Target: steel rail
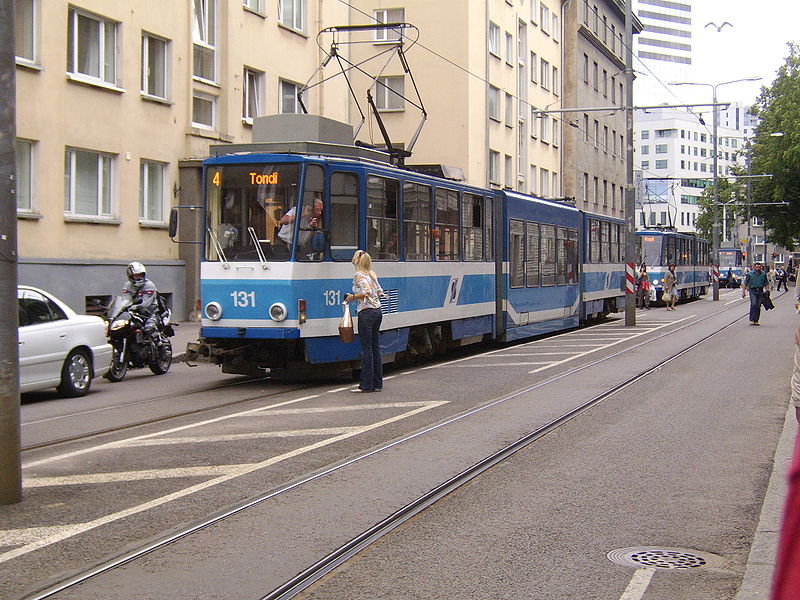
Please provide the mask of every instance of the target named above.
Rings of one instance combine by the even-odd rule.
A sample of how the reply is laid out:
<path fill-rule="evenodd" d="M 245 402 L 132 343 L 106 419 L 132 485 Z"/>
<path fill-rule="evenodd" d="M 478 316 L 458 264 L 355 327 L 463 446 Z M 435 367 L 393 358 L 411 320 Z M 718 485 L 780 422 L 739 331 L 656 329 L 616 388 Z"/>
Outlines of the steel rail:
<path fill-rule="evenodd" d="M 17 600 L 43 600 L 101 574 L 128 563 L 165 546 L 284 493 L 321 478 L 380 453 L 469 417 L 592 367 L 709 319 L 734 308 L 725 307 L 710 314 L 608 355 L 578 366 L 554 376 L 453 416 L 365 452 L 318 470 L 258 496 L 223 509 L 203 520 L 187 526 L 125 553 L 102 562 L 89 569 L 72 575 L 49 587 L 19 596 Z M 747 316 L 741 315 L 696 342 L 621 382 L 465 470 L 399 510 L 321 559 L 266 595 L 260 600 L 288 600 L 331 571 L 358 552 L 434 502 L 531 443 L 553 431 L 600 402 L 676 359 Z"/>

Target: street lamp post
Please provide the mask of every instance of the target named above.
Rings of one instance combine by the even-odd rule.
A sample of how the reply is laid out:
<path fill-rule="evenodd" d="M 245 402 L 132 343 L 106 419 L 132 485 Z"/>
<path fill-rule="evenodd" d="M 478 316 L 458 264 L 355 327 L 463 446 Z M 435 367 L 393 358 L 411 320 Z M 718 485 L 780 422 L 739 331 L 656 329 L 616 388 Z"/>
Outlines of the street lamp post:
<path fill-rule="evenodd" d="M 749 77 L 715 84 L 688 82 L 671 82 L 670 85 L 696 85 L 712 87 L 712 103 L 713 119 L 712 131 L 713 153 L 713 215 L 712 238 L 712 262 L 718 269 L 719 261 L 720 239 L 719 200 L 718 177 L 718 123 L 717 88 L 725 85 L 747 81 L 759 81 L 762 77 Z M 717 277 L 712 280 L 712 300 L 719 301 L 719 282 Z"/>

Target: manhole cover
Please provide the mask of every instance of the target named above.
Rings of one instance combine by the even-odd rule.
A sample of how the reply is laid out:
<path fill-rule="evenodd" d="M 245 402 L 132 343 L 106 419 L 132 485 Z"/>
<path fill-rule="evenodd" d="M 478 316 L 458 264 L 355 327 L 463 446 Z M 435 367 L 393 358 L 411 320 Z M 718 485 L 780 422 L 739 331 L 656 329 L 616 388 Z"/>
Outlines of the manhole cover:
<path fill-rule="evenodd" d="M 607 554 L 608 559 L 619 565 L 637 568 L 648 568 L 685 571 L 706 568 L 712 568 L 721 564 L 723 559 L 717 555 L 688 549 L 655 547 L 634 547 L 613 550 Z"/>

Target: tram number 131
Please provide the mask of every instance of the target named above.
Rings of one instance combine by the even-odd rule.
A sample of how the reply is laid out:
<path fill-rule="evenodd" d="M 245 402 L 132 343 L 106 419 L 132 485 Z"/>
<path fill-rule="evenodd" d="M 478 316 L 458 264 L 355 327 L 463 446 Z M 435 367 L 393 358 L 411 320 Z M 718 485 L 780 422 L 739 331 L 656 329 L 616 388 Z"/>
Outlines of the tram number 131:
<path fill-rule="evenodd" d="M 242 308 L 255 307 L 256 305 L 256 297 L 254 291 L 246 292 L 248 291 L 233 291 L 231 294 L 233 301 L 233 306 Z"/>
<path fill-rule="evenodd" d="M 327 290 L 323 292 L 325 299 L 325 306 L 334 306 L 342 304 L 342 295 L 340 290 Z"/>

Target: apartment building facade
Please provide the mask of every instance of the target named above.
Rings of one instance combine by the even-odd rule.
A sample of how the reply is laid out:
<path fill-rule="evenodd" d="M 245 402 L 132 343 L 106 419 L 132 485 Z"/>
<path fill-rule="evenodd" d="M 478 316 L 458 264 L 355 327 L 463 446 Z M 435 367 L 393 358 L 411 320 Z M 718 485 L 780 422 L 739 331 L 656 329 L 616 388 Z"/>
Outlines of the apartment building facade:
<path fill-rule="evenodd" d="M 327 27 L 382 22 L 411 22 L 419 29 L 419 43 L 406 56 L 415 78 L 414 84 L 397 61 L 386 68 L 384 86 L 371 84 L 382 117 L 395 141 L 407 144 L 419 124 L 420 113 L 391 90 L 411 99 L 415 82 L 428 115 L 410 162 L 460 166 L 469 184 L 512 189 L 547 197 L 562 197 L 562 118 L 532 113 L 535 108 L 560 108 L 562 96 L 563 21 L 560 1 L 488 0 L 481 2 L 407 0 L 399 3 L 370 0 L 315 2 L 311 0 L 188 0 L 165 3 L 154 0 L 75 0 L 16 0 L 18 221 L 20 282 L 47 288 L 81 311 L 117 293 L 124 280 L 124 266 L 132 260 L 142 261 L 180 319 L 191 318 L 198 297 L 198 246 L 173 244 L 166 233 L 170 208 L 182 206 L 182 240 L 196 242 L 203 233 L 198 206 L 202 196 L 200 163 L 212 146 L 251 141 L 253 119 L 261 115 L 302 112 L 296 92 L 311 83 L 302 100 L 309 112 L 359 126 L 361 115 L 343 77 L 332 78 L 334 64 L 318 70 L 328 49 L 317 33 Z M 340 48 L 353 63 L 391 41 L 392 30 L 374 31 L 370 43 Z M 364 125 L 358 137 L 380 143 L 372 121 Z"/>

